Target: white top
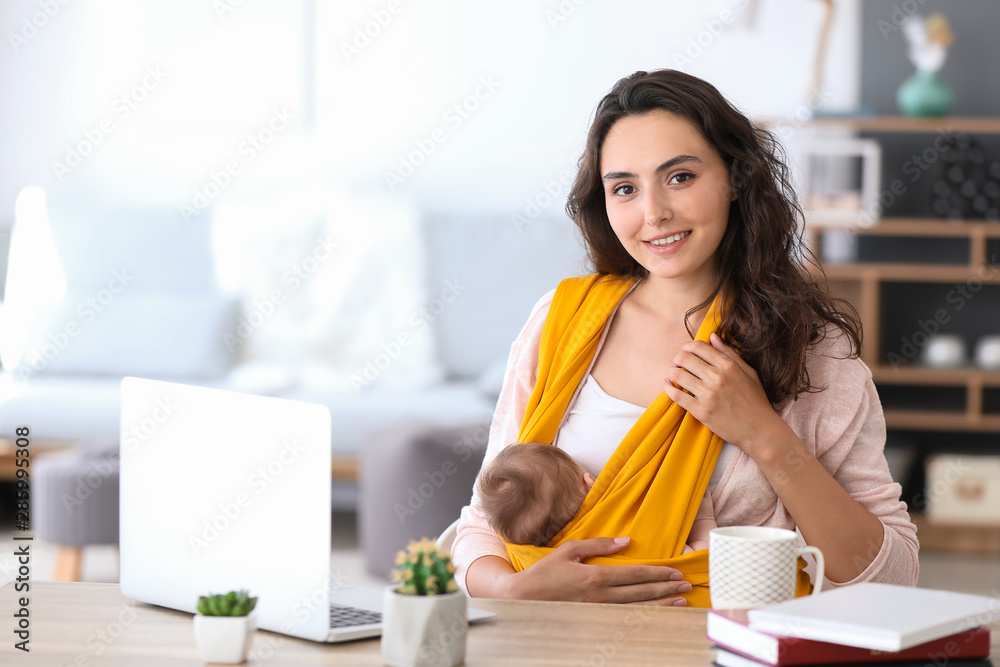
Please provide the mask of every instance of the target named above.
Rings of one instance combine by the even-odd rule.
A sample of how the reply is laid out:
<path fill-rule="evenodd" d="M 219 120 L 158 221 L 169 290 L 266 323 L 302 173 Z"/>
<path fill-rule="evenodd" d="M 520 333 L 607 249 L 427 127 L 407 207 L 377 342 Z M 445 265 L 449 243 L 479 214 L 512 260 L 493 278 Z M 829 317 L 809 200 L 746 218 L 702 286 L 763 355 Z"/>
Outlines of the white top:
<path fill-rule="evenodd" d="M 596 478 L 618 446 L 641 415 L 647 409 L 607 394 L 592 376 L 588 373 L 575 403 L 569 409 L 565 420 L 558 432 L 554 444 L 562 449 L 582 465 Z M 736 447 L 730 443 L 725 443 L 721 451 L 708 488 L 713 492 Z"/>

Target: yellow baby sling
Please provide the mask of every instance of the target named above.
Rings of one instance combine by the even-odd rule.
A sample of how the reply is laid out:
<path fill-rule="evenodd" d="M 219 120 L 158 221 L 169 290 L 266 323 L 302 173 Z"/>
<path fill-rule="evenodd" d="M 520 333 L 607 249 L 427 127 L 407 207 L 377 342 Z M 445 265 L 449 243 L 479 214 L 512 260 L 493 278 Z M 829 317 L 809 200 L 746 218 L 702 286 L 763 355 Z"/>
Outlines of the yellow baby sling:
<path fill-rule="evenodd" d="M 661 392 L 635 423 L 605 465 L 575 517 L 544 547 L 506 543 L 507 552 L 515 571 L 525 570 L 565 541 L 601 537 L 630 536 L 630 543 L 622 552 L 587 559 L 587 563 L 607 565 L 641 564 L 664 565 L 680 570 L 693 589 L 684 595 L 689 606 L 710 607 L 707 549 L 682 553 L 724 441 Z M 536 384 L 529 398 L 518 441 L 552 443 L 576 389 L 587 373 L 607 321 L 635 280 L 595 274 L 562 281 L 556 290 L 541 336 Z M 706 342 L 718 326 L 717 301 L 712 303 L 694 339 Z M 800 561 L 796 595 L 808 594 L 811 586 Z"/>

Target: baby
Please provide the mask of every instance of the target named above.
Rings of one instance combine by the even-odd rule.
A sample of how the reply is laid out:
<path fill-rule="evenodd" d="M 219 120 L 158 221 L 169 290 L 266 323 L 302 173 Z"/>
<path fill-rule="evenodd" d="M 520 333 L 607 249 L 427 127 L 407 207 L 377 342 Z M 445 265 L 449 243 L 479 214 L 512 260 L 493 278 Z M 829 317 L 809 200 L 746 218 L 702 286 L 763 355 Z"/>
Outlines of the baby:
<path fill-rule="evenodd" d="M 593 476 L 564 451 L 555 446 L 542 443 L 523 443 L 505 447 L 488 466 L 481 471 L 477 483 L 483 513 L 494 530 L 506 541 L 515 544 L 547 545 L 575 515 L 594 483 Z M 708 548 L 710 531 L 716 526 L 710 493 L 706 492 L 682 553 Z"/>

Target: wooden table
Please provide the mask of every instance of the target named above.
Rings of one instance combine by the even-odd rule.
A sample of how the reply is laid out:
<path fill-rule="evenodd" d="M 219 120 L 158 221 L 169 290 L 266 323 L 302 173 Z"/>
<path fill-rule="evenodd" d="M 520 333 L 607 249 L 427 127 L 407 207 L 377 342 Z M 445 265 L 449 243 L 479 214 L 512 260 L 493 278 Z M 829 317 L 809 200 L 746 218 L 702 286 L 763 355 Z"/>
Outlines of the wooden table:
<path fill-rule="evenodd" d="M 705 610 L 526 601 L 476 600 L 476 606 L 498 613 L 494 620 L 469 628 L 466 663 L 470 667 L 494 665 L 609 666 L 614 665 L 707 666 L 715 656 L 705 636 Z M 30 654 L 14 649 L 13 616 L 17 603 L 12 581 L 0 589 L 0 664 L 89 667 L 94 666 L 131 666 L 203 665 L 194 643 L 191 615 L 137 603 L 123 597 L 117 584 L 30 582 Z M 378 638 L 338 644 L 319 644 L 263 631 L 257 631 L 248 664 L 274 666 L 336 664 L 357 666 L 382 665 Z M 992 660 L 1000 667 L 1000 623 L 992 625 Z"/>
<path fill-rule="evenodd" d="M 496 619 L 469 628 L 466 665 L 567 665 L 572 667 L 614 665 L 709 665 L 714 653 L 705 637 L 705 610 L 523 601 L 477 600 L 475 606 L 497 612 Z M 12 581 L 0 590 L 0 664 L 89 667 L 118 666 L 203 665 L 194 643 L 192 617 L 188 614 L 135 603 L 123 597 L 117 584 L 32 582 L 30 594 L 30 654 L 14 649 L 13 616 L 17 604 Z M 357 666 L 381 664 L 379 639 L 324 645 L 258 630 L 253 645 L 250 664 L 271 666 L 336 664 Z"/>

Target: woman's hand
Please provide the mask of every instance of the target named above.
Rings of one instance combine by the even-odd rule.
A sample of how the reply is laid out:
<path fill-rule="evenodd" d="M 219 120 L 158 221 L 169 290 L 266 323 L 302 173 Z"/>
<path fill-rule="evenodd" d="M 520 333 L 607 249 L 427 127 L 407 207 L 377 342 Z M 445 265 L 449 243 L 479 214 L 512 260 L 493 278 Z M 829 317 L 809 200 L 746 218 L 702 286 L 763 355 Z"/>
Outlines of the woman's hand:
<path fill-rule="evenodd" d="M 588 557 L 616 553 L 628 546 L 628 538 L 609 538 L 604 537 L 565 542 L 526 570 L 512 575 L 509 581 L 509 597 L 520 599 L 643 604 L 667 606 L 686 606 L 684 598 L 675 596 L 692 590 L 691 584 L 682 580 L 683 575 L 676 569 L 664 566 L 629 565 L 609 566 L 582 563 Z"/>
<path fill-rule="evenodd" d="M 755 443 L 768 441 L 787 426 L 770 404 L 757 374 L 736 352 L 713 333 L 710 345 L 700 341 L 692 341 L 683 345 L 674 359 L 675 367 L 669 371 L 664 381 L 664 391 L 669 398 L 686 410 L 722 439 L 738 446 L 752 456 Z"/>

